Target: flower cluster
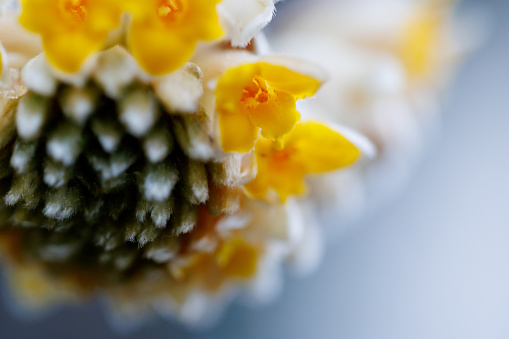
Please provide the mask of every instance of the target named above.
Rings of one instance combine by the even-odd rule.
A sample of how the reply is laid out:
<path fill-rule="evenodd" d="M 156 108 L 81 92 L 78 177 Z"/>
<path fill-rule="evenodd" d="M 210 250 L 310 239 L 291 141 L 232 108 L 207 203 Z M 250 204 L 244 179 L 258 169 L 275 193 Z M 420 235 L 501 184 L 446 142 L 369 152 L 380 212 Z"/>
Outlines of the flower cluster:
<path fill-rule="evenodd" d="M 153 312 L 168 313 L 190 324 L 200 320 L 212 309 L 234 293 L 248 294 L 260 301 L 275 293 L 283 262 L 301 269 L 310 268 L 319 255 L 320 233 L 314 215 L 325 196 L 340 195 L 346 190 L 345 175 L 354 182 L 362 181 L 366 172 L 374 170 L 389 148 L 384 136 L 393 134 L 392 126 L 373 128 L 373 123 L 386 118 L 371 111 L 357 115 L 353 106 L 343 110 L 342 96 L 352 94 L 351 101 L 361 105 L 377 96 L 363 88 L 353 94 L 354 78 L 366 79 L 355 72 L 368 69 L 364 63 L 345 66 L 348 72 L 337 66 L 338 60 L 321 60 L 324 54 L 297 28 L 300 49 L 279 55 L 271 53 L 259 31 L 273 18 L 276 0 L 14 0 L 0 12 L 1 73 L 0 104 L 0 253 L 20 300 L 33 307 L 103 294 L 119 314 L 130 318 Z M 436 6 L 429 6 L 391 50 L 413 80 L 430 70 L 437 41 Z M 283 50 L 294 37 L 281 30 L 270 38 Z M 340 123 L 346 123 L 370 137 L 382 153 L 377 159 L 371 141 Z M 345 49 L 333 57 L 348 55 L 360 62 L 364 59 Z M 343 178 L 340 186 L 334 176 L 323 175 L 332 171 Z M 375 79 L 368 84 L 374 87 L 384 81 Z M 337 86 L 346 79 L 351 88 Z M 302 60 L 285 54 L 302 55 Z"/>

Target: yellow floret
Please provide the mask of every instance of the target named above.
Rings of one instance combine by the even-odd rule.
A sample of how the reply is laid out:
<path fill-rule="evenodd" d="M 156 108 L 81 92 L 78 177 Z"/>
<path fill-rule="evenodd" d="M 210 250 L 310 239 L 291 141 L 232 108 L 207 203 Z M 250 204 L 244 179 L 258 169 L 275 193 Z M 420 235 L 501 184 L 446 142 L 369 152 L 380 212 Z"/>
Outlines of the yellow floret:
<path fill-rule="evenodd" d="M 428 4 L 419 10 L 409 22 L 402 40 L 400 46 L 399 52 L 406 69 L 409 75 L 414 78 L 426 75 L 431 71 L 434 65 L 436 56 L 439 52 L 440 47 L 441 32 L 444 22 L 444 15 L 446 11 L 446 6 L 453 3 L 449 1 L 439 1 Z"/>
<path fill-rule="evenodd" d="M 94 52 L 103 48 L 110 31 L 119 25 L 122 13 L 117 0 L 21 0 L 22 11 L 19 20 L 22 26 L 31 31 L 37 33 L 41 36 L 45 53 L 50 63 L 64 72 L 73 73 L 78 71 L 86 59 Z"/>
<path fill-rule="evenodd" d="M 151 74 L 156 75 L 166 74 L 177 69 L 190 59 L 199 41 L 208 41 L 220 38 L 223 34 L 215 7 L 221 0 L 147 0 L 143 1 L 135 0 L 126 0 L 123 5 L 125 10 L 132 14 L 132 22 L 129 30 L 128 43 L 131 52 L 145 70 Z"/>
<path fill-rule="evenodd" d="M 288 196 L 301 194 L 305 192 L 306 188 L 304 181 L 305 176 L 309 174 L 316 174 L 335 170 L 350 165 L 358 159 L 361 153 L 358 148 L 339 133 L 322 124 L 314 122 L 305 122 L 297 125 L 293 131 L 283 138 L 284 145 L 281 149 L 278 144 L 270 140 L 261 138 L 257 141 L 255 150 L 258 169 L 258 173 L 256 179 L 245 186 L 248 193 L 257 198 L 263 198 L 271 188 L 278 193 L 282 201 L 286 200 Z"/>
<path fill-rule="evenodd" d="M 300 115 L 296 108 L 296 100 L 312 96 L 320 86 L 321 82 L 309 76 L 297 73 L 284 67 L 261 62 L 259 63 L 247 64 L 228 70 L 218 81 L 216 92 L 216 109 L 219 116 L 219 122 L 221 134 L 222 145 L 224 152 L 247 152 L 253 148 L 260 130 L 263 137 L 273 140 L 279 140 L 286 134 L 291 132 L 300 119 Z"/>

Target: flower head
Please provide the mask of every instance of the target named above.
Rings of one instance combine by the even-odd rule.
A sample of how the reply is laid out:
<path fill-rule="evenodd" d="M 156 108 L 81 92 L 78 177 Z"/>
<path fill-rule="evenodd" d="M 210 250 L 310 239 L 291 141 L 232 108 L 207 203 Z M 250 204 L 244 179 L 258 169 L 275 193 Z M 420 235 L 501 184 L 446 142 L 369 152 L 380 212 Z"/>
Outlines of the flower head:
<path fill-rule="evenodd" d="M 219 24 L 219 20 L 216 10 L 216 6 L 220 0 L 157 0 L 137 1 L 125 1 L 125 9 L 132 14 L 132 21 L 129 32 L 128 43 L 132 53 L 144 69 L 151 74 L 158 75 L 172 72 L 184 64 L 192 55 L 198 42 L 214 40 L 220 38 L 223 32 Z"/>
<path fill-rule="evenodd" d="M 78 71 L 84 62 L 92 53 L 101 49 L 105 43 L 110 31 L 119 25 L 122 13 L 116 1 L 86 0 L 21 0 L 22 12 L 18 21 L 27 29 L 40 35 L 42 39 L 44 50 L 50 63 L 62 71 L 69 73 L 74 73 Z"/>
<path fill-rule="evenodd" d="M 293 71 L 285 67 L 262 62 L 250 64 L 245 64 L 229 70 L 219 79 L 216 90 L 216 109 L 219 116 L 219 121 L 223 150 L 227 152 L 246 152 L 252 149 L 260 130 L 263 137 L 273 140 L 279 140 L 293 129 L 300 119 L 300 115 L 296 108 L 296 100 L 305 98 L 314 94 L 320 86 L 321 82 L 317 79 Z"/>
<path fill-rule="evenodd" d="M 306 122 L 297 125 L 291 133 L 284 137 L 284 147 L 280 150 L 278 143 L 262 138 L 257 141 L 255 150 L 258 168 L 258 173 L 255 180 L 244 186 L 249 193 L 258 198 L 263 198 L 271 188 L 279 194 L 281 200 L 285 201 L 288 196 L 301 194 L 305 192 L 305 186 L 304 179 L 306 175 L 326 172 L 338 169 L 349 165 L 359 158 L 360 150 L 353 144 L 339 133 L 322 124 L 314 122 Z"/>

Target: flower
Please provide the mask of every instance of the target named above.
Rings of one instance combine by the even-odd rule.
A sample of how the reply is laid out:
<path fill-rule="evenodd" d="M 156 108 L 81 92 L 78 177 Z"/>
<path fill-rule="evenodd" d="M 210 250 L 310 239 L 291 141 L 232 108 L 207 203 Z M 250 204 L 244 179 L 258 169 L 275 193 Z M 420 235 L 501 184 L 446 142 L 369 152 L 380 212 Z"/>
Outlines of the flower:
<path fill-rule="evenodd" d="M 421 6 L 416 9 L 407 25 L 399 45 L 399 55 L 408 73 L 411 78 L 419 78 L 425 76 L 434 69 L 436 63 L 437 51 L 441 46 L 444 22 L 448 19 L 444 15 L 444 11 L 454 2 L 450 1 L 432 1 Z"/>
<path fill-rule="evenodd" d="M 300 119 L 300 115 L 296 108 L 296 100 L 305 98 L 313 95 L 321 85 L 321 81 L 313 77 L 295 72 L 285 67 L 264 62 L 240 65 L 229 70 L 219 79 L 216 90 L 216 110 L 218 114 L 223 151 L 228 152 L 246 152 L 252 149 L 260 130 L 263 137 L 273 140 L 279 140 L 293 129 Z"/>
<path fill-rule="evenodd" d="M 116 1 L 86 0 L 54 0 L 50 1 L 40 0 L 21 0 L 22 11 L 19 20 L 22 26 L 31 31 L 39 34 L 42 39 L 44 50 L 48 59 L 53 66 L 67 73 L 74 73 L 78 71 L 86 59 L 94 52 L 99 50 L 104 46 L 110 31 L 119 25 L 122 13 Z"/>
<path fill-rule="evenodd" d="M 244 186 L 250 195 L 261 199 L 266 196 L 270 188 L 277 192 L 282 201 L 286 200 L 288 196 L 302 194 L 306 189 L 304 179 L 307 174 L 316 174 L 335 170 L 350 165 L 360 157 L 360 150 L 352 143 L 339 133 L 323 124 L 312 121 L 298 124 L 292 132 L 283 138 L 284 146 L 281 150 L 279 144 L 267 139 L 261 138 L 257 141 L 255 149 L 258 171 L 256 179 Z"/>
<path fill-rule="evenodd" d="M 128 43 L 131 52 L 145 70 L 154 75 L 166 74 L 177 69 L 190 59 L 199 41 L 211 41 L 219 38 L 223 35 L 216 10 L 216 6 L 220 0 L 159 0 L 137 1 L 125 1 L 124 7 L 132 16 L 132 22 L 129 30 Z"/>
<path fill-rule="evenodd" d="M 275 8 L 274 3 L 279 0 L 223 0 L 218 6 L 218 11 L 222 25 L 225 27 L 228 36 L 233 46 L 246 46 L 257 33 L 271 21 L 274 16 Z"/>

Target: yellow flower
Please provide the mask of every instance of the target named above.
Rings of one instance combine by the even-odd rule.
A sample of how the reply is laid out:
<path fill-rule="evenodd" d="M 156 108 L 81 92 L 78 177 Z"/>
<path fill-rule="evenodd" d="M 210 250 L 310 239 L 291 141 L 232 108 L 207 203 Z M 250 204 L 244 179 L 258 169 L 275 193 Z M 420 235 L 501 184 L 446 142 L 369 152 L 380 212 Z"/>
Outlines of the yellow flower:
<path fill-rule="evenodd" d="M 166 74 L 177 69 L 190 59 L 198 42 L 214 40 L 221 37 L 223 32 L 219 24 L 219 20 L 216 10 L 216 6 L 221 0 L 133 0 L 125 2 L 124 8 L 133 15 L 128 38 L 128 44 L 131 52 L 145 70 L 154 75 Z"/>
<path fill-rule="evenodd" d="M 349 165 L 359 158 L 360 152 L 358 148 L 339 133 L 322 124 L 314 122 L 299 123 L 292 132 L 284 137 L 284 147 L 279 149 L 278 144 L 270 140 L 261 138 L 257 141 L 255 150 L 258 169 L 258 173 L 256 179 L 245 186 L 248 193 L 257 198 L 264 198 L 271 188 L 278 193 L 282 201 L 286 200 L 288 196 L 302 194 L 306 189 L 304 179 L 307 174 L 315 174 L 335 170 Z"/>
<path fill-rule="evenodd" d="M 44 50 L 49 61 L 56 67 L 64 72 L 73 73 L 78 71 L 86 58 L 103 47 L 110 31 L 120 24 L 121 12 L 116 0 L 21 0 L 22 11 L 19 21 L 26 29 L 39 34 L 42 38 Z"/>
<path fill-rule="evenodd" d="M 305 98 L 314 94 L 322 82 L 309 76 L 297 73 L 285 67 L 262 62 L 258 63 L 247 64 L 228 70 L 218 81 L 216 92 L 216 110 L 219 116 L 222 146 L 225 152 L 247 152 L 252 149 L 260 131 L 263 137 L 273 140 L 281 139 L 285 134 L 291 132 L 300 119 L 300 115 L 296 108 L 296 100 Z"/>
<path fill-rule="evenodd" d="M 246 242 L 241 237 L 235 238 L 225 242 L 221 245 L 216 256 L 217 263 L 225 275 L 233 277 L 244 278 L 249 278 L 255 275 L 258 269 L 258 262 L 260 251 L 257 247 Z"/>
<path fill-rule="evenodd" d="M 441 37 L 441 31 L 444 21 L 444 14 L 445 6 L 452 4 L 452 1 L 433 1 L 417 11 L 414 16 L 410 21 L 407 27 L 399 48 L 399 53 L 406 68 L 410 76 L 415 78 L 425 75 L 432 70 L 436 56 L 439 52 Z"/>

